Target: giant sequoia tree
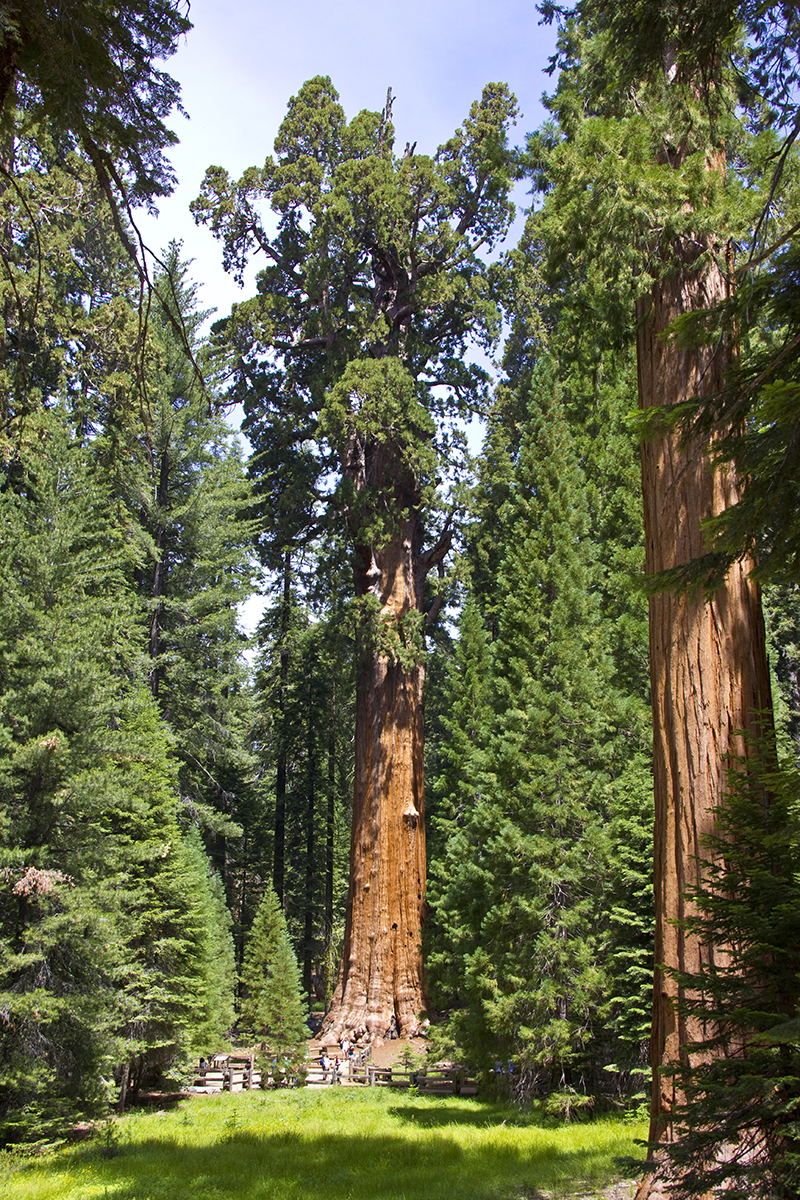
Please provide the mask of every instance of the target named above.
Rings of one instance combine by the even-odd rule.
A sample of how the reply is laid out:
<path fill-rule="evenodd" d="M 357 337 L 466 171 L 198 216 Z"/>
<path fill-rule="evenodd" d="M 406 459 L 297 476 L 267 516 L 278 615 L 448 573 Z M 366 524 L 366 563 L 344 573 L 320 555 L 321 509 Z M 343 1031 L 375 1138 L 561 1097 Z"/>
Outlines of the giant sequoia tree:
<path fill-rule="evenodd" d="M 255 298 L 236 306 L 220 333 L 233 373 L 232 396 L 244 402 L 247 430 L 257 455 L 278 437 L 305 473 L 305 491 L 292 502 L 311 527 L 344 521 L 353 550 L 355 603 L 359 617 L 359 660 L 350 892 L 342 964 L 329 1025 L 367 1037 L 382 1035 L 394 1018 L 405 1033 L 417 1030 L 425 1004 L 419 948 L 425 889 L 422 692 L 424 677 L 423 631 L 438 609 L 437 600 L 426 610 L 425 579 L 447 556 L 450 535 L 435 494 L 449 445 L 443 419 L 478 406 L 486 383 L 482 371 L 462 361 L 470 337 L 490 343 L 497 331 L 497 316 L 479 251 L 490 247 L 508 229 L 511 164 L 505 133 L 515 107 L 504 86 L 489 85 L 460 129 L 434 155 L 394 154 L 390 99 L 382 114 L 363 111 L 348 124 L 329 79 L 317 76 L 294 97 L 275 141 L 276 156 L 233 183 L 222 168 L 210 168 L 193 211 L 223 243 L 225 266 L 239 272 L 254 251 L 265 257 Z M 275 233 L 258 211 L 261 203 L 272 210 Z"/>
<path fill-rule="evenodd" d="M 676 413 L 701 400 L 723 393 L 735 350 L 729 337 L 686 336 L 687 324 L 706 317 L 725 301 L 731 280 L 726 255 L 732 235 L 746 236 L 754 202 L 734 174 L 726 175 L 725 146 L 744 154 L 747 140 L 732 116 L 733 102 L 722 63 L 734 29 L 717 27 L 709 38 L 705 6 L 679 5 L 668 13 L 651 4 L 594 6 L 579 6 L 595 23 L 587 40 L 585 27 L 568 26 L 562 46 L 565 69 L 554 104 L 565 137 L 550 158 L 554 222 L 570 194 L 584 214 L 591 207 L 594 230 L 587 236 L 579 220 L 569 219 L 569 235 L 557 237 L 561 250 L 579 248 L 586 272 L 579 287 L 587 309 L 612 278 L 618 299 L 617 322 L 607 326 L 612 337 L 626 326 L 625 305 L 635 306 L 640 407 L 646 415 L 647 434 L 641 447 L 647 572 L 663 585 L 650 600 L 650 651 L 655 770 L 655 878 L 657 923 L 652 1056 L 654 1068 L 691 1059 L 691 1046 L 703 1040 L 702 1020 L 685 1005 L 686 982 L 725 950 L 705 943 L 685 926 L 693 911 L 690 895 L 700 887 L 702 858 L 728 790 L 729 755 L 746 764 L 757 739 L 745 743 L 741 731 L 760 734 L 760 714 L 770 707 L 770 694 L 759 593 L 742 560 L 714 580 L 713 594 L 684 590 L 678 582 L 708 549 L 704 525 L 738 502 L 737 480 L 730 466 L 716 470 L 704 438 L 677 430 Z M 670 1142 L 677 1134 L 670 1115 L 680 1102 L 675 1073 L 657 1073 L 653 1093 L 651 1141 Z M 626 244 L 617 243 L 616 263 L 603 242 L 625 214 Z"/>

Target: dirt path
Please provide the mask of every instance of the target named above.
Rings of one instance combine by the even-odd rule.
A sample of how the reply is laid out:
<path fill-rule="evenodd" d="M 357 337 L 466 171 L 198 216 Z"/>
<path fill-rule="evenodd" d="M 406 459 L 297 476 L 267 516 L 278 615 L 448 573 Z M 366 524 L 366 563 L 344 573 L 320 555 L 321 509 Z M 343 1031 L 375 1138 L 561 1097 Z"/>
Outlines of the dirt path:
<path fill-rule="evenodd" d="M 380 1045 L 373 1043 L 372 1052 L 372 1062 L 379 1067 L 387 1067 L 394 1066 L 401 1057 L 406 1049 L 410 1049 L 417 1059 L 424 1059 L 427 1053 L 427 1040 L 423 1038 L 401 1039 L 403 1038 L 383 1040 Z M 337 1054 L 341 1057 L 341 1049 L 333 1040 L 316 1037 L 309 1042 L 309 1054 L 313 1056 L 319 1055 L 323 1049 L 327 1049 L 329 1056 L 334 1059 Z"/>

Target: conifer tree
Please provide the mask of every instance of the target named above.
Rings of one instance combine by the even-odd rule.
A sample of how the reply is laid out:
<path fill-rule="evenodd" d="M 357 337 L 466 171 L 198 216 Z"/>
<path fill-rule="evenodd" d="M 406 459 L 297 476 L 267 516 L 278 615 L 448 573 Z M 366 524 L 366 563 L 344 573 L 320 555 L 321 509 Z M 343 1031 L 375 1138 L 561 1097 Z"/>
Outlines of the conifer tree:
<path fill-rule="evenodd" d="M 274 1054 L 294 1053 L 307 1035 L 304 1021 L 299 969 L 288 935 L 285 919 L 274 890 L 268 886 L 251 929 L 242 970 L 243 997 L 241 1003 L 241 1019 Z"/>
<path fill-rule="evenodd" d="M 275 953 L 262 986 L 260 998 L 261 1027 L 258 1031 L 268 1052 L 280 1059 L 296 1060 L 308 1036 L 301 986 L 300 970 L 286 929 L 280 933 Z"/>
<path fill-rule="evenodd" d="M 26 1141 L 55 1135 L 66 1120 L 103 1109 L 115 1073 L 124 1095 L 151 1071 L 166 1069 L 190 1049 L 192 1027 L 215 1009 L 217 1026 L 226 1021 L 224 994 L 212 986 L 209 971 L 214 916 L 197 899 L 209 880 L 198 880 L 197 861 L 188 861 L 177 822 L 176 774 L 169 734 L 146 687 L 130 573 L 138 553 L 126 522 L 117 523 L 114 503 L 89 448 L 73 440 L 62 408 L 45 415 L 49 437 L 27 448 L 24 474 L 0 494 L 0 799 L 3 833 L 0 915 L 3 1061 L 0 1098 L 3 1137 Z"/>
<path fill-rule="evenodd" d="M 275 959 L 281 935 L 286 928 L 285 921 L 277 896 L 273 888 L 268 884 L 250 930 L 241 972 L 242 994 L 240 1009 L 242 1022 L 257 1030 L 264 1026 L 265 1015 L 261 1007 L 261 991 L 271 964 Z"/>
<path fill-rule="evenodd" d="M 710 953 L 697 972 L 680 974 L 683 1013 L 697 1031 L 686 1058 L 668 1067 L 678 1077 L 681 1103 L 675 1115 L 675 1137 L 666 1149 L 675 1173 L 670 1192 L 683 1200 L 700 1195 L 725 1195 L 737 1200 L 790 1200 L 800 1189 L 797 1112 L 800 1105 L 800 1020 L 798 1016 L 797 949 L 800 938 L 799 842 L 796 819 L 800 782 L 795 768 L 757 773 L 751 770 L 752 755 L 731 772 L 730 792 L 719 812 L 715 832 L 705 841 L 703 880 L 690 895 L 694 908 L 686 929 L 709 947 L 725 947 L 724 953 Z M 764 762 L 774 753 L 769 744 L 760 754 Z"/>
<path fill-rule="evenodd" d="M 571 287 L 584 313 L 603 313 L 600 329 L 607 345 L 635 335 L 639 399 L 648 433 L 641 446 L 646 562 L 653 589 L 649 605 L 651 698 L 654 734 L 656 961 L 653 998 L 651 1143 L 669 1142 L 677 1076 L 658 1070 L 666 1062 L 681 1060 L 698 1034 L 681 1003 L 679 977 L 696 973 L 708 951 L 697 938 L 678 932 L 692 908 L 686 897 L 697 886 L 703 837 L 710 833 L 725 793 L 729 753 L 743 754 L 758 741 L 771 706 L 759 591 L 741 560 L 709 581 L 709 596 L 676 590 L 708 549 L 705 527 L 737 504 L 740 483 L 730 462 L 718 470 L 697 427 L 686 438 L 676 429 L 683 411 L 723 393 L 734 356 L 732 330 L 707 336 L 732 281 L 724 247 L 737 237 L 746 238 L 759 197 L 752 178 L 725 169 L 727 155 L 736 150 L 746 159 L 748 137 L 735 116 L 734 84 L 718 39 L 698 37 L 703 69 L 694 71 L 694 38 L 686 35 L 699 10 L 682 5 L 662 11 L 651 45 L 641 39 L 643 14 L 655 11 L 649 4 L 581 6 L 589 21 L 565 21 L 560 46 L 563 69 L 551 105 L 561 131 L 547 130 L 537 144 L 538 166 L 551 193 L 538 228 L 548 243 L 548 271 L 555 286 Z M 661 1187 L 657 1152 L 655 1171 L 642 1186 L 642 1197 Z M 705 330 L 701 337 L 685 336 L 690 328 Z"/>
<path fill-rule="evenodd" d="M 188 867 L 187 909 L 196 909 L 197 948 L 198 963 L 193 972 L 195 980 L 194 987 L 196 1002 L 189 1029 L 191 1051 L 197 1055 L 210 1052 L 211 1047 L 223 1045 L 229 1036 L 235 1021 L 234 1001 L 236 976 L 231 913 L 227 906 L 222 881 L 211 867 L 197 829 L 184 838 L 183 851 Z"/>
<path fill-rule="evenodd" d="M 485 1073 L 496 1059 L 516 1059 L 520 1092 L 528 1094 L 578 1082 L 604 984 L 603 957 L 609 935 L 600 915 L 600 894 L 610 849 L 603 827 L 607 809 L 608 764 L 604 748 L 607 670 L 600 641 L 596 601 L 592 595 L 587 513 L 581 475 L 561 408 L 552 363 L 542 361 L 532 383 L 529 416 L 503 526 L 515 532 L 507 544 L 498 580 L 503 600 L 491 653 L 488 719 L 475 752 L 467 759 L 462 783 L 463 825 L 449 842 L 438 918 L 461 966 L 460 1005 L 450 1020 L 450 1032 Z"/>

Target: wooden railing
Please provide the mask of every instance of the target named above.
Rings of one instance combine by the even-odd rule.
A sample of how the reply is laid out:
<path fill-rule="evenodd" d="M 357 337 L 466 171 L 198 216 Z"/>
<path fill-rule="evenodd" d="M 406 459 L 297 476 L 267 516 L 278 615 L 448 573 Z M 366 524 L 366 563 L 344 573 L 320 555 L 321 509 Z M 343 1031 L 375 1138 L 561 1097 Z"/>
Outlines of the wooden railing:
<path fill-rule="evenodd" d="M 409 1070 L 396 1067 L 378 1067 L 372 1061 L 372 1048 L 367 1047 L 340 1061 L 338 1068 L 330 1057 L 328 1068 L 322 1069 L 321 1056 L 312 1056 L 299 1067 L 273 1065 L 259 1072 L 252 1060 L 233 1059 L 212 1066 L 198 1073 L 191 1091 L 208 1094 L 225 1090 L 236 1092 L 262 1087 L 296 1087 L 305 1084 L 315 1085 L 340 1083 L 401 1089 L 416 1088 L 419 1094 L 474 1096 L 477 1091 L 476 1082 L 461 1068 L 420 1068 Z"/>
<path fill-rule="evenodd" d="M 225 1090 L 236 1092 L 262 1087 L 262 1075 L 252 1060 L 239 1060 L 233 1059 L 226 1062 L 213 1065 L 203 1070 L 198 1071 L 191 1092 L 209 1094 Z"/>
<path fill-rule="evenodd" d="M 469 1078 L 465 1072 L 457 1068 L 403 1070 L 396 1067 L 379 1067 L 369 1064 L 351 1076 L 352 1081 L 370 1086 L 380 1086 L 403 1089 L 416 1088 L 420 1094 L 433 1095 L 475 1095 L 477 1091 L 476 1081 Z"/>

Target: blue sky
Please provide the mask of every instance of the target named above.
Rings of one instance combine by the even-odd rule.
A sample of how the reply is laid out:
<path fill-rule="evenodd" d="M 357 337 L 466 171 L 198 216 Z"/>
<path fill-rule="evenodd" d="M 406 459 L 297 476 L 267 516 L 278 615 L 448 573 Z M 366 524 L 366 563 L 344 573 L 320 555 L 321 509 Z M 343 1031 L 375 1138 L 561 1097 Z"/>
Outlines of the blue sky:
<path fill-rule="evenodd" d="M 180 183 L 173 196 L 161 203 L 157 222 L 141 213 L 138 220 L 147 244 L 158 252 L 174 237 L 184 240 L 184 255 L 195 259 L 193 275 L 202 286 L 201 302 L 223 314 L 242 293 L 221 268 L 219 249 L 208 231 L 195 229 L 187 205 L 197 194 L 207 165 L 219 164 L 237 176 L 245 167 L 262 162 L 271 149 L 288 100 L 305 80 L 316 74 L 330 75 L 349 118 L 363 108 L 381 110 L 389 86 L 395 97 L 393 113 L 399 146 L 416 141 L 420 151 L 431 152 L 455 130 L 487 81 L 508 82 L 523 112 L 515 132 L 519 142 L 545 118 L 539 97 L 553 85 L 545 70 L 554 45 L 554 30 L 538 24 L 539 17 L 532 0 L 496 0 L 492 6 L 472 0 L 407 0 L 403 5 L 359 0 L 287 0 L 258 3 L 253 0 L 192 0 L 190 15 L 194 27 L 166 68 L 181 84 L 188 121 L 176 115 L 172 123 L 182 142 L 170 154 Z"/>

